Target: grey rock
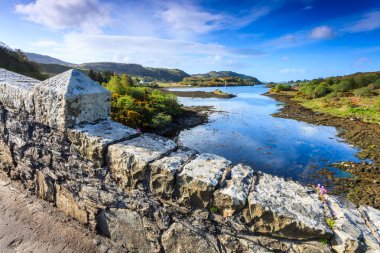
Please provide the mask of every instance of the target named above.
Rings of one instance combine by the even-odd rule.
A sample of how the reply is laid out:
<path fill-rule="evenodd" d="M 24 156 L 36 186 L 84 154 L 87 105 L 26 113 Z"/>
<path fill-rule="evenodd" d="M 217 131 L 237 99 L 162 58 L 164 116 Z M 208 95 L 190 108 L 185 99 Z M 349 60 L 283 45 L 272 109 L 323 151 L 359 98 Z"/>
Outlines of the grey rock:
<path fill-rule="evenodd" d="M 75 146 L 77 148 L 81 155 L 93 162 L 96 166 L 101 167 L 106 165 L 106 151 L 109 145 L 122 141 L 129 139 L 137 135 L 137 131 L 136 130 L 118 123 L 111 120 L 106 120 L 95 124 L 80 124 L 76 126 L 72 129 L 68 129 L 67 133 L 70 140 Z"/>
<path fill-rule="evenodd" d="M 41 123 L 52 128 L 63 131 L 67 128 L 72 127 L 80 123 L 89 123 L 98 121 L 108 119 L 110 110 L 110 92 L 97 83 L 93 81 L 84 74 L 76 70 L 70 70 L 46 80 L 34 86 L 33 91 L 33 96 L 35 108 L 36 120 Z"/>
<path fill-rule="evenodd" d="M 25 111 L 31 113 L 34 111 L 34 108 L 32 96 L 32 88 L 41 81 L 28 77 L 9 71 L 0 68 L 0 102 L 6 106 L 10 108 L 14 109 L 18 111 Z"/>
<path fill-rule="evenodd" d="M 65 215 L 70 216 L 74 218 L 83 224 L 88 224 L 88 216 L 87 211 L 82 208 L 78 205 L 78 201 L 73 191 L 69 189 L 69 187 L 61 185 L 56 185 L 56 204 L 58 209 L 62 211 Z"/>
<path fill-rule="evenodd" d="M 334 217 L 335 222 L 333 227 L 334 235 L 332 244 L 332 248 L 338 253 L 349 252 L 380 252 L 380 246 L 376 239 L 372 234 L 372 232 L 366 224 L 365 221 L 353 203 L 347 200 L 333 196 L 326 196 L 326 203 Z"/>
<path fill-rule="evenodd" d="M 183 205 L 199 208 L 207 208 L 211 202 L 214 190 L 222 178 L 224 171 L 230 166 L 231 162 L 222 157 L 215 155 L 205 153 L 207 154 L 201 154 L 189 163 L 184 166 L 182 171 L 178 174 L 176 182 L 176 190 L 178 197 L 178 202 Z"/>
<path fill-rule="evenodd" d="M 358 209 L 362 215 L 363 218 L 365 219 L 366 223 L 371 230 L 373 235 L 380 244 L 380 210 L 373 208 L 369 206 L 360 206 Z"/>
<path fill-rule="evenodd" d="M 133 211 L 126 209 L 118 209 L 110 208 L 112 209 L 103 211 L 99 219 L 100 219 L 99 227 L 102 233 L 108 236 L 113 240 L 121 243 L 128 251 L 132 252 L 136 252 L 147 253 L 152 252 L 150 245 L 146 237 L 146 232 L 143 221 L 142 217 L 137 213 Z"/>
<path fill-rule="evenodd" d="M 232 168 L 231 173 L 228 178 L 223 184 L 221 188 L 214 192 L 214 205 L 225 217 L 233 215 L 237 212 L 244 208 L 246 204 L 249 191 L 250 190 L 254 173 L 253 169 L 250 167 L 242 164 L 238 164 Z"/>
<path fill-rule="evenodd" d="M 55 203 L 55 188 L 54 183 L 56 179 L 55 175 L 47 169 L 43 171 L 37 171 L 36 176 L 36 188 L 37 196 L 49 202 L 54 203 Z"/>
<path fill-rule="evenodd" d="M 196 151 L 186 148 L 181 148 L 176 151 L 172 153 L 168 156 L 158 160 L 150 164 L 150 188 L 152 192 L 161 197 L 167 199 L 171 199 L 174 191 L 174 186 L 176 174 L 189 159 L 196 154 Z"/>
<path fill-rule="evenodd" d="M 202 253 L 206 252 L 211 253 L 216 253 L 219 251 L 215 247 L 207 238 L 204 234 L 200 234 L 183 225 L 179 223 L 173 223 L 168 230 L 163 233 L 162 238 L 162 244 L 166 253 Z"/>
<path fill-rule="evenodd" d="M 282 178 L 261 173 L 258 179 L 258 183 L 252 188 L 248 198 L 250 217 L 255 232 L 293 239 L 329 238 L 333 233 L 326 224 L 326 222 L 323 205 L 315 191 L 292 181 L 287 181 Z"/>
<path fill-rule="evenodd" d="M 107 157 L 108 163 L 113 178 L 121 185 L 130 188 L 135 188 L 137 184 L 146 180 L 147 178 L 147 165 L 174 150 L 177 145 L 172 140 L 153 134 L 143 134 L 142 136 L 126 141 L 112 145 L 108 149 Z"/>

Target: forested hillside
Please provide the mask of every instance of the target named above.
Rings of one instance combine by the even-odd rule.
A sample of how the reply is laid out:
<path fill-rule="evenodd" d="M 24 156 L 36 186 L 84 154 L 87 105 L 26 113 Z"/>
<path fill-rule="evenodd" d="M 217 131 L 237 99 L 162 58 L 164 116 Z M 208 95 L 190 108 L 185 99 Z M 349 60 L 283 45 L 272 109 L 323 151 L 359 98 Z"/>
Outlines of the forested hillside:
<path fill-rule="evenodd" d="M 47 77 L 41 73 L 42 70 L 40 65 L 37 63 L 29 61 L 25 54 L 19 49 L 14 50 L 10 48 L 4 44 L 0 42 L 0 68 L 3 68 L 12 71 L 41 80 Z"/>

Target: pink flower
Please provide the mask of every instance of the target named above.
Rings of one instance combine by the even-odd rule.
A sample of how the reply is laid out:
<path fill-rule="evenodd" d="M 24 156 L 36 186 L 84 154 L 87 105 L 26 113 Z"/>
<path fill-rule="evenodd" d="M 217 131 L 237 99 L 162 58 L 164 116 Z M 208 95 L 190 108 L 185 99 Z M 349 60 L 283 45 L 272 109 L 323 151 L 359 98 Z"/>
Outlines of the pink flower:
<path fill-rule="evenodd" d="M 322 187 L 319 183 L 316 188 L 319 192 L 322 196 L 323 195 L 327 193 L 327 189 L 323 186 Z"/>
<path fill-rule="evenodd" d="M 142 134 L 142 132 L 140 128 L 137 128 L 136 130 L 138 134 Z"/>

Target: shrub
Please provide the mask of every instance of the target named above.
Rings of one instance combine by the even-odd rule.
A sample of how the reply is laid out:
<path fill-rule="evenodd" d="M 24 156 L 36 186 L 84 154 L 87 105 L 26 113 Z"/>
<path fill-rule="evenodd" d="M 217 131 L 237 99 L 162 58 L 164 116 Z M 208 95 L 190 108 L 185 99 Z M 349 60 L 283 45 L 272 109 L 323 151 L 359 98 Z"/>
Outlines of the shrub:
<path fill-rule="evenodd" d="M 310 96 L 310 97 L 313 96 L 314 89 L 316 88 L 316 85 L 315 85 L 311 83 L 306 83 L 302 85 L 299 91 L 305 95 Z"/>
<path fill-rule="evenodd" d="M 370 88 L 366 87 L 362 87 L 362 88 L 355 89 L 353 92 L 356 97 L 369 97 L 373 95 L 373 94 Z"/>
<path fill-rule="evenodd" d="M 292 90 L 292 86 L 290 85 L 281 84 L 277 84 L 274 88 L 275 93 L 276 92 L 283 91 L 288 91 Z"/>
<path fill-rule="evenodd" d="M 335 91 L 345 92 L 351 90 L 355 88 L 355 84 L 354 82 L 350 82 L 350 81 L 349 81 L 346 80 L 342 81 L 336 85 L 334 85 L 334 88 L 337 90 Z"/>
<path fill-rule="evenodd" d="M 376 80 L 373 84 L 374 84 L 374 88 L 376 89 L 380 89 L 380 79 Z"/>
<path fill-rule="evenodd" d="M 316 98 L 323 97 L 330 93 L 331 91 L 329 87 L 324 83 L 322 83 L 318 85 L 313 91 L 313 97 Z"/>
<path fill-rule="evenodd" d="M 152 127 L 154 128 L 158 128 L 163 127 L 170 123 L 172 121 L 172 117 L 169 115 L 162 113 L 158 113 L 157 115 L 153 116 L 152 121 Z"/>

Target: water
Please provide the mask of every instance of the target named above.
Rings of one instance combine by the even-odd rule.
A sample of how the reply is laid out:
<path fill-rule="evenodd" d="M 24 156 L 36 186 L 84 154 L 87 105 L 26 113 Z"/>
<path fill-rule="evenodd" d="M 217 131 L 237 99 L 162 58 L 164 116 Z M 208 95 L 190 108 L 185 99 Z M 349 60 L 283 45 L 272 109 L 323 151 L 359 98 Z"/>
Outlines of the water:
<path fill-rule="evenodd" d="M 337 135 L 337 130 L 332 127 L 314 125 L 290 119 L 277 118 L 270 115 L 281 109 L 282 105 L 272 98 L 262 95 L 269 90 L 264 86 L 259 86 L 218 88 L 238 96 L 231 99 L 203 98 L 179 98 L 180 103 L 189 106 L 213 106 L 223 113 L 215 113 L 210 116 L 210 123 L 180 132 L 178 139 L 181 144 L 202 152 L 212 153 L 223 156 L 235 163 L 243 162 L 255 169 L 275 175 L 293 179 L 305 183 L 316 183 L 317 178 L 310 176 L 315 174 L 318 169 L 327 168 L 338 177 L 349 177 L 349 173 L 341 171 L 327 165 L 335 162 L 348 161 L 361 162 L 355 155 L 358 151 L 342 141 Z M 207 87 L 203 88 L 179 88 L 170 90 L 189 90 L 214 91 L 215 87 Z"/>

